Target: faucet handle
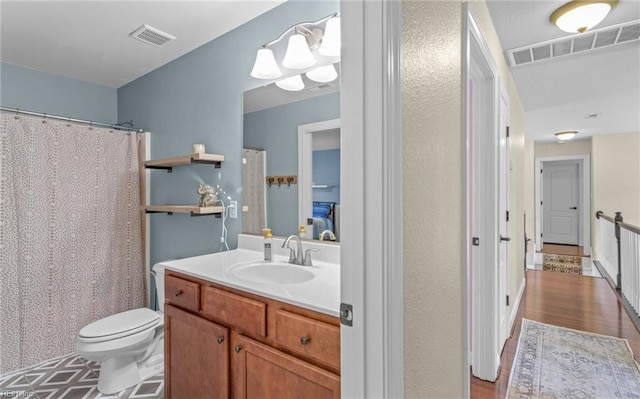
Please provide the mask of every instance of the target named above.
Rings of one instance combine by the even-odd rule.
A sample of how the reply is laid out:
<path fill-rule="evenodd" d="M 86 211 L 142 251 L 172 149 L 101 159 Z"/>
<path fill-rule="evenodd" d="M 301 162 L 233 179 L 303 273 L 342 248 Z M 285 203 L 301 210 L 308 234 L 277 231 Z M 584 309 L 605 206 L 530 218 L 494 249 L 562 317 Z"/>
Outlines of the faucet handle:
<path fill-rule="evenodd" d="M 305 250 L 303 265 L 308 266 L 312 266 L 312 263 L 311 256 L 310 252 L 318 252 L 321 250 L 314 248 L 310 248 Z"/>

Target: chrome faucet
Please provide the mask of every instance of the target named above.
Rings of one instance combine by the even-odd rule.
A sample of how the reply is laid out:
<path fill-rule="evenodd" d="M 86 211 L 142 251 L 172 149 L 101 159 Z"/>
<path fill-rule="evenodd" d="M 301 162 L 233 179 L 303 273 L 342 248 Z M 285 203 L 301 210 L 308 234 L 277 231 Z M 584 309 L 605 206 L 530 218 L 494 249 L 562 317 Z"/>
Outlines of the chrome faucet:
<path fill-rule="evenodd" d="M 291 235 L 286 238 L 281 248 L 288 248 L 290 251 L 289 263 L 299 265 L 312 266 L 312 262 L 310 252 L 315 252 L 319 251 L 318 249 L 310 248 L 303 253 L 302 243 L 300 239 L 297 235 Z M 294 238 L 297 242 L 297 250 L 290 247 L 290 241 Z"/>
<path fill-rule="evenodd" d="M 322 240 L 323 242 L 325 235 L 329 234 L 329 240 L 334 241 L 336 240 L 336 237 L 332 230 L 326 229 L 328 230 L 324 230 L 319 236 L 321 242 Z"/>

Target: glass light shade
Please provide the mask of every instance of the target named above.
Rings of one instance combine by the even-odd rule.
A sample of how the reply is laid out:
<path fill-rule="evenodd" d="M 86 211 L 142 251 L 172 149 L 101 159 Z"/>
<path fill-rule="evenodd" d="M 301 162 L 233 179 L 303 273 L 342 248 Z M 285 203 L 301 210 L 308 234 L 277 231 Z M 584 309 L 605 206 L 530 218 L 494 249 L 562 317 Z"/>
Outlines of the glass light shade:
<path fill-rule="evenodd" d="M 333 64 L 320 67 L 313 70 L 306 72 L 306 76 L 310 79 L 316 82 L 320 82 L 324 83 L 334 81 L 337 77 L 337 72 Z"/>
<path fill-rule="evenodd" d="M 577 131 L 563 131 L 565 132 L 561 132 L 555 133 L 555 135 L 559 140 L 564 141 L 571 140 L 577 133 Z"/>
<path fill-rule="evenodd" d="M 303 69 L 311 67 L 316 64 L 316 59 L 312 54 L 307 43 L 305 36 L 301 34 L 293 34 L 289 39 L 287 49 L 282 64 L 285 67 L 291 69 Z"/>
<path fill-rule="evenodd" d="M 273 53 L 271 49 L 262 48 L 258 50 L 253 68 L 251 72 L 251 76 L 255 78 L 262 79 L 273 79 L 282 76 L 282 73 L 279 68 L 277 64 Z"/>
<path fill-rule="evenodd" d="M 296 75 L 291 77 L 275 82 L 276 85 L 282 89 L 289 91 L 299 91 L 305 88 L 301 75 Z"/>
<path fill-rule="evenodd" d="M 341 37 L 340 28 L 340 17 L 336 16 L 328 20 L 325 27 L 325 31 L 320 48 L 319 49 L 319 53 L 326 56 L 340 56 Z"/>
<path fill-rule="evenodd" d="M 583 33 L 587 30 L 592 28 L 601 22 L 607 16 L 610 11 L 616 4 L 618 0 L 610 1 L 599 1 L 573 1 L 564 5 L 556 10 L 550 17 L 551 22 L 556 25 L 560 29 L 569 33 Z"/>

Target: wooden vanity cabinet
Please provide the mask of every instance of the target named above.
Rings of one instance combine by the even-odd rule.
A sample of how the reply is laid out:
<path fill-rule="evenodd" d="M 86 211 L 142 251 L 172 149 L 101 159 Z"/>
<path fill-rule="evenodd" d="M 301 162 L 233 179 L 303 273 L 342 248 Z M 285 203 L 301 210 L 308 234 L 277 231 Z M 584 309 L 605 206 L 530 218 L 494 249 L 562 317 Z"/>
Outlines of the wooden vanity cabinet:
<path fill-rule="evenodd" d="M 230 344 L 229 329 L 170 305 L 166 303 L 165 308 L 165 394 L 168 399 L 229 398 L 229 350 Z"/>
<path fill-rule="evenodd" d="M 340 330 L 338 318 L 191 277 L 167 269 L 165 276 L 165 301 L 165 394 L 167 399 L 234 398 L 340 398 Z"/>
<path fill-rule="evenodd" d="M 266 398 L 291 399 L 307 398 L 328 399 L 336 399 L 340 397 L 340 377 L 334 374 L 270 347 L 236 333 L 232 331 L 232 397 L 239 399 Z"/>

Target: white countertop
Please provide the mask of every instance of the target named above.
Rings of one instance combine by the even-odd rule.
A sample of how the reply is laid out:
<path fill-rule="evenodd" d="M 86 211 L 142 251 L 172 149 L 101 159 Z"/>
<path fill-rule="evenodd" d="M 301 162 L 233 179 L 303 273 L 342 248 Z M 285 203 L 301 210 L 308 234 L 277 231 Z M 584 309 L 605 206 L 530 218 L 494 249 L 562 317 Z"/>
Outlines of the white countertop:
<path fill-rule="evenodd" d="M 316 278 L 302 283 L 276 284 L 256 283 L 238 279 L 229 273 L 229 269 L 236 264 L 242 262 L 263 260 L 263 252 L 245 249 L 238 249 L 230 251 L 217 253 L 176 260 L 160 262 L 159 264 L 167 269 L 222 285 L 316 311 L 333 316 L 339 317 L 340 295 L 340 264 L 313 260 L 313 266 L 298 266 L 314 273 Z M 287 262 L 289 257 L 276 254 L 273 261 Z M 309 247 L 305 241 L 304 245 L 305 249 Z"/>

